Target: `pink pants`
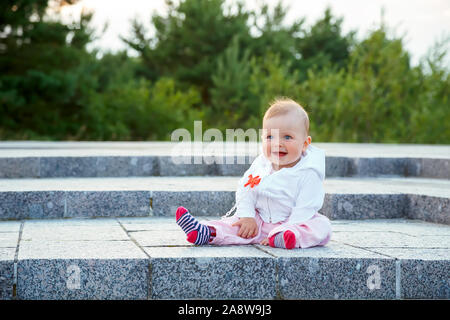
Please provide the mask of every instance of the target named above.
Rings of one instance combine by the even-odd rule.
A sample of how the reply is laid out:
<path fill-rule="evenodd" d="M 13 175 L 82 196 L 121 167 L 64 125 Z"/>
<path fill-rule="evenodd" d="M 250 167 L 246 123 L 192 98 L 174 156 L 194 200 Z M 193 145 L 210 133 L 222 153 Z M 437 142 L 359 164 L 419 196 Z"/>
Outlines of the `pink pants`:
<path fill-rule="evenodd" d="M 283 222 L 275 223 L 267 223 L 262 220 L 257 212 L 255 217 L 258 228 L 258 233 L 255 237 L 247 239 L 238 236 L 239 226 L 231 227 L 233 223 L 240 219 L 234 216 L 212 221 L 202 221 L 202 223 L 208 226 L 214 227 L 216 231 L 216 237 L 209 243 L 215 245 L 232 245 L 259 244 L 263 239 L 268 238 L 279 232 L 290 230 L 295 234 L 296 240 L 295 248 L 306 248 L 316 246 L 321 246 L 325 245 L 329 242 L 331 235 L 331 224 L 328 218 L 318 213 L 317 213 L 309 220 L 297 225 L 283 225 Z"/>

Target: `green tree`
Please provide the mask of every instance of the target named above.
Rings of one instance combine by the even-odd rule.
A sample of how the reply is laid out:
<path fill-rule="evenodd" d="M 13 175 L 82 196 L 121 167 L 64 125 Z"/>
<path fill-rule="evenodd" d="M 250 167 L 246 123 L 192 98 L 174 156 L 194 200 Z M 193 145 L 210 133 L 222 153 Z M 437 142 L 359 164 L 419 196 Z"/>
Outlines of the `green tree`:
<path fill-rule="evenodd" d="M 293 67 L 300 71 L 301 80 L 305 79 L 307 74 L 307 70 L 314 68 L 319 70 L 325 67 L 331 67 L 337 70 L 342 68 L 346 68 L 350 55 L 351 48 L 355 43 L 354 37 L 356 32 L 352 31 L 344 35 L 342 29 L 342 25 L 343 19 L 334 17 L 330 8 L 327 8 L 324 13 L 324 16 L 312 25 L 309 30 L 303 32 L 301 36 L 296 39 L 296 52 L 299 58 L 295 60 Z"/>
<path fill-rule="evenodd" d="M 244 12 L 242 3 L 237 3 L 237 13 L 225 12 L 224 0 L 185 0 L 176 5 L 171 1 L 166 1 L 168 12 L 167 18 L 156 14 L 152 16 L 152 23 L 155 28 L 155 34 L 154 38 L 148 38 L 143 25 L 136 20 L 133 24 L 133 39 L 124 39 L 131 47 L 139 52 L 143 62 L 148 71 L 145 73 L 152 81 L 164 76 L 169 76 L 188 86 L 193 85 L 198 87 L 202 95 L 203 103 L 209 104 L 210 100 L 209 91 L 213 85 L 211 76 L 217 65 L 217 59 L 230 44 L 235 35 L 240 35 L 242 40 L 249 34 L 247 24 L 248 14 Z"/>
<path fill-rule="evenodd" d="M 85 49 L 86 44 L 90 41 L 93 32 L 88 26 L 92 15 L 88 14 L 82 15 L 79 20 L 67 25 L 51 19 L 47 16 L 48 1 L 40 0 L 24 0 L 20 1 L 0 1 L 0 31 L 4 36 L 0 38 L 0 115 L 0 134 L 5 137 L 17 137 L 30 138 L 34 137 L 61 138 L 66 133 L 78 131 L 79 120 L 82 115 L 78 101 L 82 85 L 79 72 L 74 71 L 81 62 L 90 58 Z M 60 1 L 54 3 L 55 8 L 76 2 L 74 1 Z"/>

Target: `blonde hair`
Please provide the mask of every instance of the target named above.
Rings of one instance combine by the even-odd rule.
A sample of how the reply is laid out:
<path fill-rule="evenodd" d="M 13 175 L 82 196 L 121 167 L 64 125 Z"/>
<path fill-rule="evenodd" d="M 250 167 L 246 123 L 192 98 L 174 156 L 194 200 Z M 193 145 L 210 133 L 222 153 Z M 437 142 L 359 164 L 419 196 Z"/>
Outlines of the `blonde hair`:
<path fill-rule="evenodd" d="M 308 114 L 302 106 L 293 100 L 288 98 L 283 97 L 281 98 L 277 98 L 270 103 L 270 107 L 266 110 L 263 121 L 272 118 L 276 116 L 284 115 L 290 113 L 294 113 L 300 117 L 300 123 L 304 129 L 306 136 L 310 135 L 309 134 L 309 118 Z"/>

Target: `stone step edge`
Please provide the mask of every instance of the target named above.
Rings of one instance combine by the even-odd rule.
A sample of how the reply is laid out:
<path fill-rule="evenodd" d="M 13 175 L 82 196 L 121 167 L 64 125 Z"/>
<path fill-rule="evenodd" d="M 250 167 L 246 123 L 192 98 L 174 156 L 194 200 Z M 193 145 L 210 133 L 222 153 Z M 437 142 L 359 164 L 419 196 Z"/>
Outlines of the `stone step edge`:
<path fill-rule="evenodd" d="M 99 217 L 156 216 L 172 216 L 176 210 L 178 206 L 184 206 L 197 216 L 206 216 L 210 215 L 221 216 L 235 204 L 235 191 L 37 191 L 23 192 L 16 192 L 0 192 L 0 220 L 68 218 L 80 217 L 87 218 Z M 404 193 L 368 194 L 356 194 L 326 193 L 323 206 L 319 212 L 331 219 L 347 219 L 356 220 L 361 219 L 400 218 L 419 219 L 425 221 L 446 224 L 450 224 L 450 198 Z"/>
<path fill-rule="evenodd" d="M 450 266 L 450 260 L 437 260 L 401 259 L 388 257 L 370 258 L 365 257 L 343 258 L 319 257 L 276 257 L 267 253 L 266 257 L 174 257 L 150 257 L 138 259 L 26 259 L 14 262 L 13 286 L 8 290 L 12 293 L 9 299 L 137 299 L 141 300 L 154 299 L 362 299 L 450 299 L 450 290 L 443 288 L 441 283 L 446 281 L 445 272 Z M 232 281 L 236 270 L 249 281 L 249 285 L 243 286 Z M 106 282 L 115 289 L 126 288 L 126 292 L 120 294 L 102 286 L 105 277 L 109 277 Z M 210 285 L 213 289 L 209 292 L 199 287 L 212 282 L 220 282 L 220 288 Z M 181 269 L 188 276 L 181 282 L 179 274 L 170 274 L 171 270 Z M 52 277 L 44 282 L 40 277 L 44 274 Z M 130 279 L 130 269 L 134 274 L 135 278 Z M 436 270 L 444 270 L 444 276 L 442 271 L 436 274 Z M 115 270 L 113 276 L 110 270 Z M 52 285 L 42 285 L 46 282 Z M 203 277 L 204 281 L 197 281 Z"/>
<path fill-rule="evenodd" d="M 194 176 L 198 175 L 219 176 L 240 176 L 246 171 L 254 157 L 246 157 L 234 156 L 229 158 L 231 163 L 224 162 L 223 164 L 214 163 L 208 164 L 201 159 L 200 165 L 195 163 L 195 158 L 188 157 L 189 163 L 183 163 L 180 157 L 174 158 L 178 164 L 174 164 L 171 156 L 93 156 L 91 157 L 0 157 L 0 178 L 40 178 L 63 177 L 115 177 L 138 176 Z M 442 179 L 450 179 L 450 159 L 416 158 L 370 158 L 326 156 L 326 169 L 327 177 L 355 177 L 391 176 L 420 177 Z M 244 163 L 240 164 L 239 159 L 243 159 Z"/>

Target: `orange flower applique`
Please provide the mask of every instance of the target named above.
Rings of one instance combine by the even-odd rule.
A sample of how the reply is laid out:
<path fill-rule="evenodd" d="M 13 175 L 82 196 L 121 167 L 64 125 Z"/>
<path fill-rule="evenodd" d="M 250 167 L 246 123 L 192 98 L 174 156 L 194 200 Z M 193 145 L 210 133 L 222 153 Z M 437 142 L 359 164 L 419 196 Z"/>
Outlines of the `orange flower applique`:
<path fill-rule="evenodd" d="M 250 185 L 251 189 L 252 188 L 257 185 L 258 185 L 261 180 L 262 179 L 258 177 L 260 176 L 253 177 L 250 173 L 249 178 L 248 182 L 243 186 L 245 187 L 249 185 Z"/>

